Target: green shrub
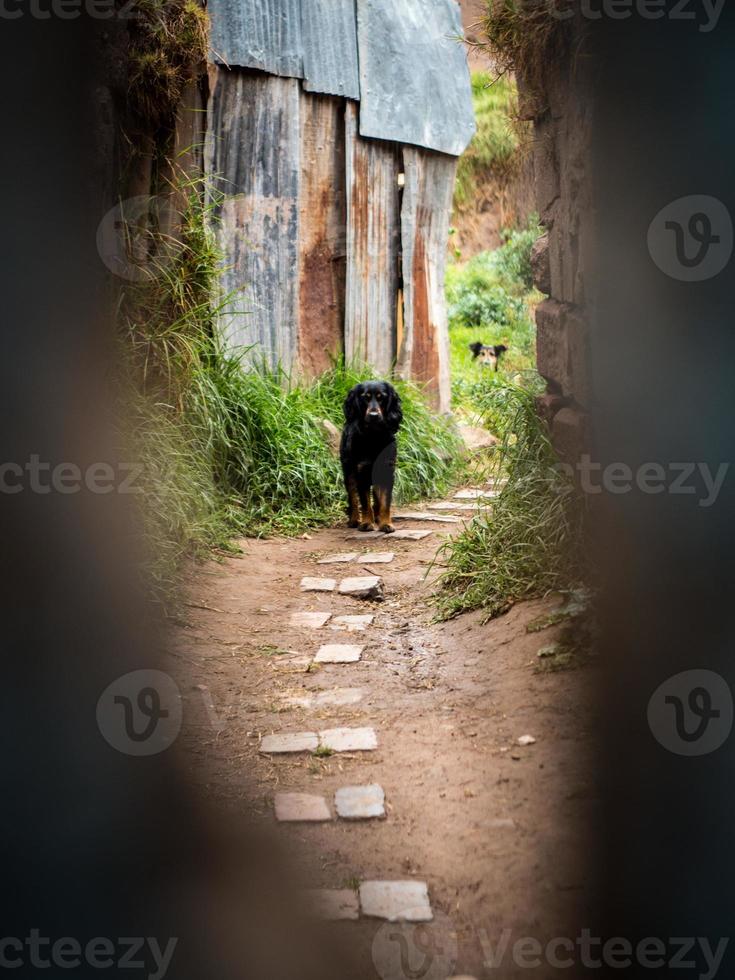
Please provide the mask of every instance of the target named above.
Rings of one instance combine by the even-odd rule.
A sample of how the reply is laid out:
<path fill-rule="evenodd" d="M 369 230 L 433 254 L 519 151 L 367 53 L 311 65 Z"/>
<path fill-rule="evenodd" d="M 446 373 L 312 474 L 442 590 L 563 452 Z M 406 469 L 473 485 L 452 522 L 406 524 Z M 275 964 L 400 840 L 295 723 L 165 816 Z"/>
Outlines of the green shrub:
<path fill-rule="evenodd" d="M 441 618 L 450 618 L 463 612 L 483 608 L 490 619 L 506 610 L 516 601 L 538 597 L 554 590 L 568 590 L 581 580 L 582 505 L 571 481 L 560 472 L 545 424 L 538 418 L 532 394 L 517 386 L 505 385 L 489 389 L 484 412 L 495 411 L 495 425 L 503 440 L 494 455 L 494 477 L 508 479 L 489 513 L 475 518 L 468 528 L 445 545 L 439 556 L 448 566 L 441 577 L 436 602 Z"/>

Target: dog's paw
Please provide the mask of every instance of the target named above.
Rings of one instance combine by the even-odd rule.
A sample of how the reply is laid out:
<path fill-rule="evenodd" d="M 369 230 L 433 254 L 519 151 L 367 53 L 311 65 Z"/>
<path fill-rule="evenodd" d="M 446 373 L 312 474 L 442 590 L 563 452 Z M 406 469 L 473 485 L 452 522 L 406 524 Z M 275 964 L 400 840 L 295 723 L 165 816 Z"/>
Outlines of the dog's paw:
<path fill-rule="evenodd" d="M 349 520 L 347 526 L 349 528 L 357 528 L 361 525 L 360 524 L 359 520 Z"/>
<path fill-rule="evenodd" d="M 374 524 L 366 522 L 359 525 L 359 530 L 362 532 L 368 532 L 373 531 L 376 529 Z"/>
<path fill-rule="evenodd" d="M 392 524 L 387 523 L 380 525 L 379 530 L 386 534 L 390 534 L 394 533 L 396 529 Z"/>

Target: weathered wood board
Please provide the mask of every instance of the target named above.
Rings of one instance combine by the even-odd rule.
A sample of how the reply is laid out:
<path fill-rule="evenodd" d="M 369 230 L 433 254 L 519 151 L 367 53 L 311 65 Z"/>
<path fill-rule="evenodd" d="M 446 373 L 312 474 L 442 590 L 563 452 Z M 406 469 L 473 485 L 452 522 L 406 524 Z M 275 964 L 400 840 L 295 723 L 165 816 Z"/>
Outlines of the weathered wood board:
<path fill-rule="evenodd" d="M 299 285 L 298 340 L 299 368 L 303 374 L 313 377 L 329 368 L 334 356 L 342 353 L 345 309 L 346 240 L 345 151 L 344 100 L 301 93 L 299 204 Z"/>
<path fill-rule="evenodd" d="M 401 170 L 400 149 L 394 144 L 364 140 L 358 136 L 358 107 L 352 103 L 346 104 L 347 218 L 347 266 L 345 332 L 345 351 L 348 360 L 367 361 L 380 375 L 389 373 L 396 359 L 396 300 L 399 284 L 400 217 L 398 177 Z"/>
<path fill-rule="evenodd" d="M 295 366 L 298 352 L 300 127 L 301 94 L 299 81 L 234 69 L 217 69 L 209 109 L 207 172 L 216 175 L 216 186 L 224 195 L 216 231 L 225 258 L 222 279 L 225 293 L 234 292 L 221 316 L 221 328 L 229 347 L 249 347 L 251 359 L 262 357 L 274 368 L 280 362 L 288 371 Z"/>
<path fill-rule="evenodd" d="M 446 303 L 444 290 L 448 234 L 457 163 L 455 157 L 413 147 L 404 147 L 403 154 L 405 181 L 401 215 L 404 313 L 401 346 L 398 353 L 397 368 L 400 375 L 422 383 L 438 411 L 450 411 L 450 383 L 449 344 Z"/>

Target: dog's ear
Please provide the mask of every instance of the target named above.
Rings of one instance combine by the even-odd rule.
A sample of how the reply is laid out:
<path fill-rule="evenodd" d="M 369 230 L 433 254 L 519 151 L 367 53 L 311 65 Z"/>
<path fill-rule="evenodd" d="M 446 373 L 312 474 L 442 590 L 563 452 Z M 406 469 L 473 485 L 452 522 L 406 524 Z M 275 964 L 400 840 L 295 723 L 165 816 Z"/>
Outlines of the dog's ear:
<path fill-rule="evenodd" d="M 346 421 L 349 423 L 359 422 L 361 417 L 360 406 L 360 395 L 361 387 L 358 385 L 351 389 L 345 401 L 343 408 Z"/>
<path fill-rule="evenodd" d="M 477 342 L 469 345 L 469 349 L 473 352 L 473 360 L 478 358 L 482 350 L 483 345 L 479 342 Z"/>
<path fill-rule="evenodd" d="M 400 397 L 394 387 L 386 382 L 385 386 L 387 398 L 387 403 L 385 411 L 386 424 L 390 432 L 394 434 L 398 432 L 403 420 L 403 415 Z"/>
<path fill-rule="evenodd" d="M 499 357 L 508 350 L 507 346 L 501 344 L 494 347 L 496 356 Z"/>

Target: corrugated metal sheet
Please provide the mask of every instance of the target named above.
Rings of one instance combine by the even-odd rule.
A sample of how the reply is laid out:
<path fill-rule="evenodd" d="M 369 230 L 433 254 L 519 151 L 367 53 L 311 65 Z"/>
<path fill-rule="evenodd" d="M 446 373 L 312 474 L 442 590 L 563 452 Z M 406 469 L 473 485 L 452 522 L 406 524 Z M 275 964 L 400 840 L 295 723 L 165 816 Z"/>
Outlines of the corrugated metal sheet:
<path fill-rule="evenodd" d="M 450 411 L 450 379 L 448 325 L 444 285 L 449 225 L 457 163 L 454 157 L 407 146 L 404 151 L 405 184 L 402 207 L 402 231 L 404 302 L 403 332 L 397 365 L 400 375 L 423 383 L 436 408 L 441 411 Z"/>
<path fill-rule="evenodd" d="M 330 368 L 331 356 L 343 350 L 346 251 L 345 142 L 344 103 L 338 99 L 301 93 L 301 146 L 299 202 L 299 364 L 305 375 L 314 376 Z"/>
<path fill-rule="evenodd" d="M 398 174 L 400 170 L 400 151 L 390 144 L 361 140 L 358 135 L 357 106 L 348 102 L 346 110 L 347 210 L 347 267 L 345 333 L 345 350 L 348 360 L 366 361 L 381 373 L 387 373 L 394 363 L 396 347 L 396 313 L 399 272 L 400 217 L 399 210 Z"/>
<path fill-rule="evenodd" d="M 226 195 L 217 232 L 224 255 L 223 286 L 227 292 L 239 290 L 220 319 L 227 344 L 238 347 L 254 345 L 253 356 L 264 355 L 273 367 L 279 362 L 290 368 L 295 362 L 298 338 L 299 172 L 300 148 L 300 87 L 298 81 L 265 75 L 254 75 L 236 70 L 218 70 L 210 104 L 207 171 L 218 175 L 218 188 Z"/>
<path fill-rule="evenodd" d="M 304 86 L 308 91 L 343 96 L 357 101 L 360 97 L 355 0 L 302 0 L 302 28 L 304 52 Z"/>
<path fill-rule="evenodd" d="M 301 0 L 209 0 L 208 9 L 211 21 L 211 35 L 210 44 L 213 60 L 221 64 L 259 69 L 272 74 L 289 77 L 303 77 L 303 44 L 301 30 Z"/>
<path fill-rule="evenodd" d="M 465 150 L 475 130 L 469 73 L 465 48 L 455 39 L 462 35 L 461 15 L 456 0 L 357 0 L 359 59 L 361 91 L 360 132 L 365 136 L 417 145 L 458 156 Z"/>

